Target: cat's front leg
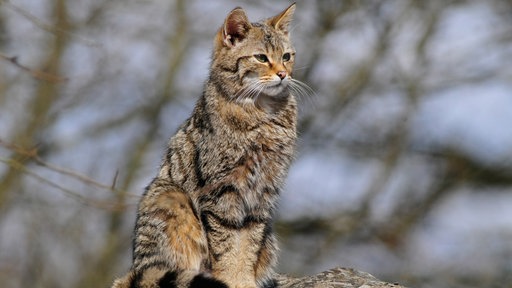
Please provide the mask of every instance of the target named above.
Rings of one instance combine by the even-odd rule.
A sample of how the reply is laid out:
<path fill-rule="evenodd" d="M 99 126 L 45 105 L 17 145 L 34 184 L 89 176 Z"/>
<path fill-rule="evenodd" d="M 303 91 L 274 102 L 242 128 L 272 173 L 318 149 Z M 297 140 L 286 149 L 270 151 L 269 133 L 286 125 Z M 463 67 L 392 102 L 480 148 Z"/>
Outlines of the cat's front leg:
<path fill-rule="evenodd" d="M 270 233 L 267 223 L 253 221 L 250 217 L 240 225 L 235 225 L 228 221 L 209 211 L 205 211 L 202 215 L 202 221 L 205 228 L 208 240 L 211 268 L 211 272 L 214 277 L 224 282 L 231 288 L 260 288 L 268 286 L 267 284 L 272 283 L 272 268 L 276 261 L 276 246 L 274 241 L 274 237 Z"/>

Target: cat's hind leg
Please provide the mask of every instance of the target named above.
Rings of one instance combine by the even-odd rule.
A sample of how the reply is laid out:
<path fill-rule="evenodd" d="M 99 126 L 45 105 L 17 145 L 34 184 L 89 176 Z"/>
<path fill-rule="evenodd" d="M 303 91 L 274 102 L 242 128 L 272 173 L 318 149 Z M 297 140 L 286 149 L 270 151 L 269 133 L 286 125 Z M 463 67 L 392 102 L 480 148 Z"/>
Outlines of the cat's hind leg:
<path fill-rule="evenodd" d="M 191 287 L 210 287 L 227 288 L 223 283 L 209 276 L 207 272 L 208 265 L 208 246 L 206 236 L 193 204 L 188 195 L 177 187 L 162 180 L 155 179 L 148 188 L 139 205 L 135 230 L 134 249 L 134 259 L 129 287 L 152 288 L 176 287 L 180 288 Z"/>

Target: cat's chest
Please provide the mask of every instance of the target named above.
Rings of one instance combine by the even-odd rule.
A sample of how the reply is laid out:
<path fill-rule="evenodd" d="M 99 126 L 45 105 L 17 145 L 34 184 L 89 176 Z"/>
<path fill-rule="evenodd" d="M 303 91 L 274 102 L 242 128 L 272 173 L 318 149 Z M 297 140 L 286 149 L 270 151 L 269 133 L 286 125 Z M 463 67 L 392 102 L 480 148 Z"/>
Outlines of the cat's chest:
<path fill-rule="evenodd" d="M 295 139 L 295 132 L 284 127 L 277 129 L 269 129 L 263 126 L 261 130 L 257 129 L 242 132 L 232 131 L 221 132 L 216 129 L 217 133 L 206 136 L 197 150 L 199 156 L 194 159 L 194 170 L 198 180 L 195 187 L 189 190 L 199 201 L 200 208 L 212 211 L 237 223 L 244 223 L 246 218 L 268 219 L 277 202 L 279 191 L 283 184 L 292 158 Z"/>
<path fill-rule="evenodd" d="M 276 204 L 279 191 L 284 181 L 289 164 L 288 159 L 277 159 L 277 154 L 276 147 L 260 141 L 255 141 L 246 147 L 238 159 L 233 159 L 231 163 L 227 163 L 218 167 L 226 167 L 226 169 L 219 169 L 218 172 L 216 182 L 220 184 L 219 187 L 232 187 L 234 194 L 229 194 L 221 195 L 217 203 L 226 203 L 230 202 L 232 206 L 229 210 L 237 213 L 227 213 L 231 215 L 240 215 L 240 220 L 245 217 L 252 215 L 251 217 L 258 217 L 270 211 Z"/>
<path fill-rule="evenodd" d="M 256 130 L 247 132 L 240 135 L 226 133 L 217 140 L 212 142 L 209 155 L 205 155 L 205 162 L 208 163 L 210 175 L 208 175 L 212 183 L 219 182 L 230 183 L 242 191 L 248 191 L 245 193 L 251 193 L 273 187 L 281 186 L 293 154 L 294 139 L 285 133 L 281 133 L 278 131 Z"/>

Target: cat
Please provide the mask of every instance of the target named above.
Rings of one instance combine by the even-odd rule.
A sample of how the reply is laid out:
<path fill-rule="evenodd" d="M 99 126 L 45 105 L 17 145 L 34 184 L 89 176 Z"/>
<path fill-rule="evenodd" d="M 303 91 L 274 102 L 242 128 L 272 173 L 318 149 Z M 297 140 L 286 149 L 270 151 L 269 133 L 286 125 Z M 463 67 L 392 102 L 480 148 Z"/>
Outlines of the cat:
<path fill-rule="evenodd" d="M 294 94 L 300 94 L 306 85 L 292 78 L 295 52 L 290 40 L 289 30 L 295 8 L 294 3 L 278 15 L 255 23 L 249 21 L 243 9 L 238 7 L 230 12 L 215 37 L 210 72 L 202 94 L 191 115 L 171 139 L 159 173 L 147 188 L 139 204 L 133 242 L 133 263 L 129 273 L 114 282 L 112 288 L 145 287 L 211 287 L 250 288 L 277 287 L 273 270 L 277 260 L 277 247 L 272 225 L 279 194 L 294 154 L 296 138 L 297 104 Z"/>

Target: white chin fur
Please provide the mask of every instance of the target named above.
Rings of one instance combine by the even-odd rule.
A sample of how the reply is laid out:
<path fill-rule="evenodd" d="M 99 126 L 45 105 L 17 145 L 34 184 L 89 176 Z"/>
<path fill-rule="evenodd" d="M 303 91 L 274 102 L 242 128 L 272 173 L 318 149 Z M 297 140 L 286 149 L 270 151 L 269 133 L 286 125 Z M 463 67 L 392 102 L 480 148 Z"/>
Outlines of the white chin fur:
<path fill-rule="evenodd" d="M 276 96 L 282 92 L 284 88 L 288 85 L 289 81 L 288 79 L 284 79 L 283 81 L 275 81 L 279 83 L 277 83 L 273 85 L 272 84 L 265 88 L 262 92 L 267 95 L 270 96 Z"/>
<path fill-rule="evenodd" d="M 284 85 L 280 84 L 275 86 L 265 88 L 262 92 L 267 95 L 270 96 L 276 96 L 280 93 L 281 93 L 284 88 Z"/>

